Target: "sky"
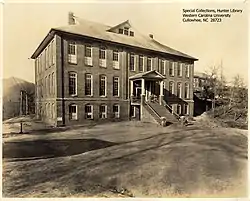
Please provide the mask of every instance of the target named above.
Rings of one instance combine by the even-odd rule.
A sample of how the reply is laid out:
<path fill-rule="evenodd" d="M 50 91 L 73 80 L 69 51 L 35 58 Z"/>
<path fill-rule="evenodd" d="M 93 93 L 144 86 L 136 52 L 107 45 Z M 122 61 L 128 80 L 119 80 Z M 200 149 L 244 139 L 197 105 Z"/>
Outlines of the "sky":
<path fill-rule="evenodd" d="M 248 62 L 247 17 L 246 4 L 242 3 L 182 3 L 136 3 L 82 3 L 78 4 L 58 3 L 5 3 L 4 7 L 3 20 L 3 77 L 5 78 L 14 76 L 29 81 L 34 82 L 34 62 L 29 58 L 51 28 L 67 25 L 68 16 L 68 12 L 71 11 L 78 17 L 110 25 L 116 25 L 126 20 L 130 20 L 131 24 L 138 30 L 146 35 L 153 34 L 155 39 L 164 44 L 199 59 L 195 64 L 195 71 L 202 72 L 206 71 L 213 66 L 219 66 L 222 62 L 223 72 L 229 82 L 237 74 L 244 78 L 246 83 L 248 79 Z M 182 22 L 182 9 L 193 9 L 205 8 L 243 9 L 243 13 L 231 15 L 231 18 L 224 18 L 221 23 L 192 23 Z"/>

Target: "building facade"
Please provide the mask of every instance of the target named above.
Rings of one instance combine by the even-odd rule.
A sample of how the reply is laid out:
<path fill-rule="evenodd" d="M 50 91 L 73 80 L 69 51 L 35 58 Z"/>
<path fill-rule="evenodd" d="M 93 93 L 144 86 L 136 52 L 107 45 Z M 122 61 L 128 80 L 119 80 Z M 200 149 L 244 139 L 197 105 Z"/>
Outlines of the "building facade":
<path fill-rule="evenodd" d="M 173 113 L 181 115 L 193 115 L 193 85 L 194 63 L 197 59 L 168 47 L 156 41 L 152 35 L 147 36 L 137 33 L 129 21 L 126 21 L 118 25 L 113 27 L 91 22 L 74 17 L 72 13 L 69 13 L 69 25 L 67 26 L 52 29 L 40 44 L 31 57 L 35 60 L 36 107 L 36 116 L 49 124 L 57 126 L 90 123 L 90 122 L 117 121 L 135 119 L 142 120 L 145 116 L 143 112 L 144 105 L 148 102 L 153 102 L 165 107 Z M 157 109 L 150 106 L 151 110 L 157 114 Z"/>

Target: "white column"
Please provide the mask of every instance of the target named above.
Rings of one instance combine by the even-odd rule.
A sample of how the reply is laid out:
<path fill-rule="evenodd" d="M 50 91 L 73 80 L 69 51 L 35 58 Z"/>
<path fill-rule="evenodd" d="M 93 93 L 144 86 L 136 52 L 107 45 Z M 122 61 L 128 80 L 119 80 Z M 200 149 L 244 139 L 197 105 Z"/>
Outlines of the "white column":
<path fill-rule="evenodd" d="M 132 98 L 133 94 L 133 87 L 134 89 L 133 85 L 133 82 L 134 81 L 130 80 L 130 94 Z"/>
<path fill-rule="evenodd" d="M 160 81 L 160 96 L 163 96 L 163 92 L 164 90 L 163 85 L 163 81 Z"/>

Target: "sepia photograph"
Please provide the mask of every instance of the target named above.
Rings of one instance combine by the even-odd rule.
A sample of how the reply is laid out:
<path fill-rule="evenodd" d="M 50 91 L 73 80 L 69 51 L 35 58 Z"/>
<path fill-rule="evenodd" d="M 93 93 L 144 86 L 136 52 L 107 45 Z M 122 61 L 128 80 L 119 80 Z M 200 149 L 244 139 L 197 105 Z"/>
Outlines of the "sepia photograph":
<path fill-rule="evenodd" d="M 247 2 L 148 2 L 144 1 L 124 2 L 92 1 L 75 3 L 65 2 L 52 3 L 30 2 L 15 3 L 10 1 L 2 4 L 2 19 L 3 49 L 2 84 L 2 197 L 8 198 L 248 198 L 248 19 Z"/>

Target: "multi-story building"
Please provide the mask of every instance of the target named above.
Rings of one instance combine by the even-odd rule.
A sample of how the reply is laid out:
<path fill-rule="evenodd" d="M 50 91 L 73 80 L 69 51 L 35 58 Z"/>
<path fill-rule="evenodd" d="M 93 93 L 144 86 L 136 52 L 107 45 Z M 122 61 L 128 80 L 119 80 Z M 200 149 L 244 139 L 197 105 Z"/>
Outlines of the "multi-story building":
<path fill-rule="evenodd" d="M 194 80 L 193 78 L 194 82 L 193 81 L 194 90 L 195 94 L 196 92 L 198 93 L 202 91 L 204 87 L 208 82 L 209 76 L 205 73 L 198 72 L 194 72 Z"/>
<path fill-rule="evenodd" d="M 36 108 L 37 117 L 49 123 L 57 126 L 87 123 L 91 121 L 102 121 L 138 119 L 155 119 L 166 116 L 162 111 L 170 112 L 180 114 L 193 115 L 193 81 L 194 63 L 197 59 L 180 52 L 162 44 L 155 40 L 152 35 L 147 36 L 140 33 L 133 27 L 129 21 L 123 22 L 115 26 L 109 26 L 98 23 L 88 21 L 74 17 L 73 13 L 69 13 L 69 25 L 57 28 L 52 28 L 32 55 L 32 59 L 35 59 Z"/>

